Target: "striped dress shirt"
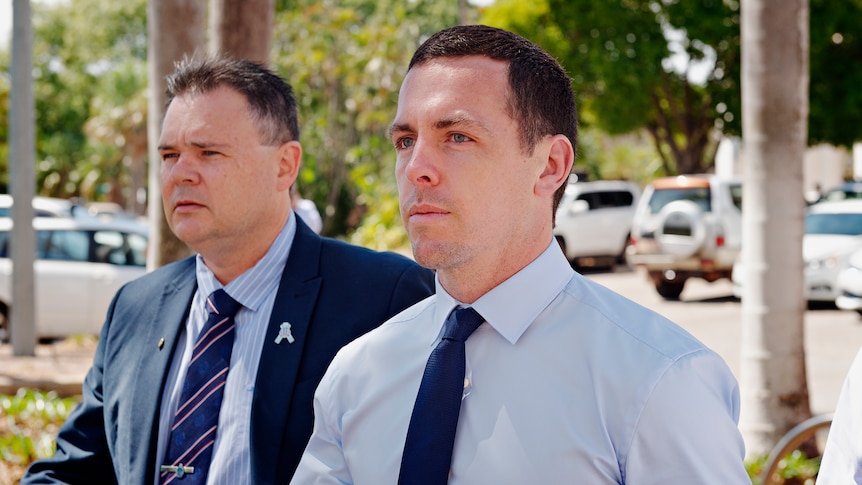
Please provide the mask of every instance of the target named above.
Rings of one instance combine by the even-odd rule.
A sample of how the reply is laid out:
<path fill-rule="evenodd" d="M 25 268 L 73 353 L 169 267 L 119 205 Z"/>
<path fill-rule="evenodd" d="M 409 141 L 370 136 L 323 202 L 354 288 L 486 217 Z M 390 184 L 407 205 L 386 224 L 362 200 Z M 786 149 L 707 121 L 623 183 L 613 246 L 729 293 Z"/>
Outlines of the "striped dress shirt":
<path fill-rule="evenodd" d="M 236 334 L 219 419 L 211 466 L 207 480 L 207 484 L 249 484 L 251 475 L 250 440 L 250 416 L 255 383 L 263 344 L 267 338 L 275 339 L 276 335 L 265 335 L 278 287 L 296 230 L 295 214 L 291 213 L 288 221 L 267 252 L 254 266 L 224 287 L 225 291 L 243 306 L 235 316 Z M 196 270 L 198 288 L 194 296 L 187 323 L 179 338 L 161 401 L 155 484 L 158 485 L 158 467 L 162 464 L 172 423 L 194 343 L 207 318 L 206 296 L 222 286 L 207 267 L 203 258 L 198 254 Z"/>

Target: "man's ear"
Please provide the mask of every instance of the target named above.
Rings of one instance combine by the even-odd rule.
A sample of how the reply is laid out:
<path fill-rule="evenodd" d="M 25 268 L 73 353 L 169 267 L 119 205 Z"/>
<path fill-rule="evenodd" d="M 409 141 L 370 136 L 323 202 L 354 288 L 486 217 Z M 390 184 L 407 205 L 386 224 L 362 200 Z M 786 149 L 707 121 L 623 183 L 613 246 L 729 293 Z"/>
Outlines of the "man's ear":
<path fill-rule="evenodd" d="M 302 152 L 302 148 L 299 142 L 295 141 L 291 141 L 283 144 L 279 147 L 279 151 L 280 159 L 278 175 L 278 189 L 287 191 L 297 178 L 301 162 Z"/>
<path fill-rule="evenodd" d="M 552 195 L 561 185 L 566 183 L 574 162 L 574 150 L 572 144 L 565 135 L 560 134 L 549 137 L 541 143 L 546 147 L 543 153 L 545 158 L 545 162 L 543 170 L 538 178 L 536 188 L 537 194 L 544 195 Z"/>

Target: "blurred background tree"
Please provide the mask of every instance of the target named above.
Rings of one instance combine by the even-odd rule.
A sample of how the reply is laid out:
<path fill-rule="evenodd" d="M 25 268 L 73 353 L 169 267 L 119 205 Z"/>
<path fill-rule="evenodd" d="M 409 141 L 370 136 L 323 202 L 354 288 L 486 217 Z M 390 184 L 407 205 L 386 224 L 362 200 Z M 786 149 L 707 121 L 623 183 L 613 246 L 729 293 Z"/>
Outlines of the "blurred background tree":
<path fill-rule="evenodd" d="M 422 40 L 434 32 L 457 22 L 457 2 L 406 2 L 398 0 L 357 0 L 325 1 L 299 0 L 277 14 L 272 60 L 277 69 L 294 86 L 298 100 L 304 150 L 302 170 L 298 181 L 300 192 L 318 205 L 324 220 L 323 234 L 334 235 L 351 234 L 353 242 L 379 249 L 401 247 L 407 243 L 401 228 L 394 176 L 395 154 L 387 135 L 387 127 L 395 113 L 398 90 L 411 56 Z"/>
<path fill-rule="evenodd" d="M 711 170 L 718 140 L 740 134 L 739 47 L 739 0 L 704 0 L 700 2 L 641 0 L 536 0 L 532 2 L 498 0 L 490 7 L 468 9 L 467 22 L 480 22 L 512 29 L 543 45 L 560 59 L 572 77 L 578 95 L 582 127 L 578 163 L 594 178 L 628 178 L 642 183 L 660 175 Z M 324 233 L 376 248 L 401 247 L 406 241 L 400 225 L 393 171 L 394 157 L 385 130 L 395 111 L 398 89 L 412 51 L 431 33 L 459 22 L 460 0 L 397 1 L 393 0 L 276 0 L 271 62 L 294 86 L 299 100 L 305 163 L 298 183 L 302 194 L 316 202 L 325 220 Z M 37 191 L 44 195 L 115 201 L 134 213 L 144 214 L 146 188 L 146 0 L 67 0 L 60 2 L 34 2 L 35 94 L 37 98 Z M 809 142 L 848 146 L 860 137 L 862 101 L 855 88 L 862 80 L 862 48 L 855 27 L 862 19 L 862 0 L 849 0 L 836 9 L 826 0 L 811 0 L 811 97 Z M 0 52 L 0 156 L 0 190 L 7 185 L 8 75 L 9 49 Z"/>
<path fill-rule="evenodd" d="M 592 139 L 609 135 L 645 133 L 649 138 L 661 166 L 649 155 L 635 167 L 630 167 L 631 177 L 712 171 L 717 143 L 724 137 L 741 135 L 740 48 L 739 0 L 666 1 L 646 0 L 537 0 L 528 4 L 517 0 L 498 0 L 484 11 L 480 21 L 516 31 L 539 43 L 560 59 L 571 75 L 578 97 L 585 134 L 596 128 L 601 132 Z M 825 143 L 848 147 L 862 135 L 862 93 L 853 87 L 862 80 L 862 43 L 856 27 L 862 19 L 862 0 L 845 1 L 840 9 L 826 0 L 810 0 L 811 62 L 809 145 Z M 603 156 L 591 151 L 585 155 L 588 163 Z M 588 151 L 595 145 L 588 142 L 584 147 Z"/>

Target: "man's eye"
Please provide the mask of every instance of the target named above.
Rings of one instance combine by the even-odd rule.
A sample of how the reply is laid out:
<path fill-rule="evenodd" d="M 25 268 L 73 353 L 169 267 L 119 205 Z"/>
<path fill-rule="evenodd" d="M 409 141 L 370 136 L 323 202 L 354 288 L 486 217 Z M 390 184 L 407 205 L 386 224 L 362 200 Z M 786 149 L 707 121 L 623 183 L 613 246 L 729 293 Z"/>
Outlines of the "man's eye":
<path fill-rule="evenodd" d="M 468 137 L 464 135 L 459 133 L 456 133 L 452 135 L 452 140 L 456 143 L 463 143 L 469 141 Z"/>
<path fill-rule="evenodd" d="M 162 153 L 161 156 L 162 161 L 168 161 L 166 160 L 174 159 L 178 157 L 178 153 Z"/>
<path fill-rule="evenodd" d="M 398 139 L 395 144 L 397 149 L 404 149 L 412 147 L 415 143 L 415 140 L 411 138 L 407 137 L 403 137 L 403 138 Z"/>

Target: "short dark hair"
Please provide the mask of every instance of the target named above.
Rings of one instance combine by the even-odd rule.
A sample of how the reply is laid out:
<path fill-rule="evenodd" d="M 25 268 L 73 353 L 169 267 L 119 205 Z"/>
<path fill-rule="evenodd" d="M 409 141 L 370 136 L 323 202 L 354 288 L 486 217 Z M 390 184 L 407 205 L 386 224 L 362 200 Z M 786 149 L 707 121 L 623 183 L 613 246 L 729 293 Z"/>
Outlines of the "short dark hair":
<path fill-rule="evenodd" d="M 246 99 L 263 143 L 267 145 L 278 145 L 299 139 L 300 132 L 298 123 L 297 104 L 291 86 L 286 81 L 264 65 L 253 61 L 217 56 L 185 57 L 176 64 L 174 72 L 166 77 L 166 109 L 175 97 L 193 93 L 202 94 L 210 92 L 221 87 L 227 87 L 241 93 Z"/>
<path fill-rule="evenodd" d="M 576 149 L 578 127 L 576 103 L 569 76 L 557 60 L 536 44 L 514 33 L 501 29 L 483 25 L 461 25 L 442 30 L 429 38 L 415 52 L 410 62 L 408 70 L 437 58 L 452 58 L 470 56 L 483 56 L 508 63 L 508 76 L 510 92 L 507 109 L 512 119 L 519 123 L 521 145 L 526 153 L 531 153 L 543 136 L 561 134 L 566 135 Z M 553 207 L 555 212 L 567 184 L 563 184 L 555 194 Z"/>

